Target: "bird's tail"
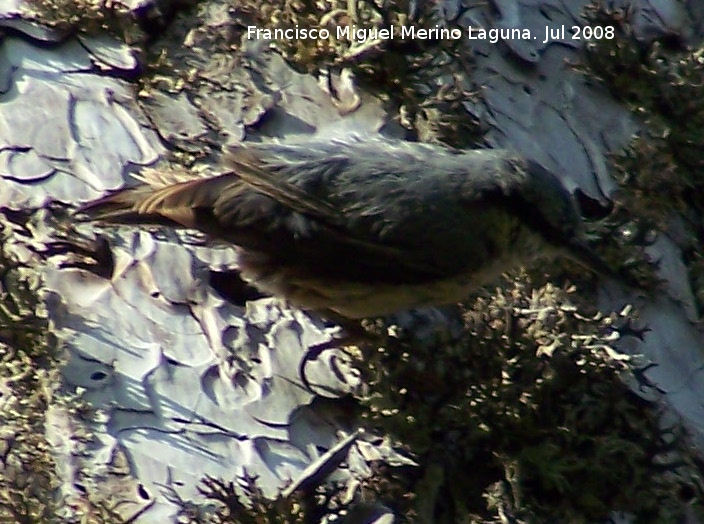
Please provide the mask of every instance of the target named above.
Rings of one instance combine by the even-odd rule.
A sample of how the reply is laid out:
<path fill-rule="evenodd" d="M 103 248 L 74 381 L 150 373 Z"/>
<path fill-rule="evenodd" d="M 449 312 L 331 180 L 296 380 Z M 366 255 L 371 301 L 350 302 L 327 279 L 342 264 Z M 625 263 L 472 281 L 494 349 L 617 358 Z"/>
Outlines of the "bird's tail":
<path fill-rule="evenodd" d="M 87 203 L 78 209 L 78 213 L 86 215 L 86 220 L 95 220 L 103 222 L 125 224 L 143 224 L 166 225 L 174 227 L 193 228 L 201 227 L 197 213 L 213 209 L 224 190 L 232 187 L 234 177 L 227 175 L 208 178 L 198 178 L 159 187 L 150 180 L 146 183 L 135 187 L 119 190 L 97 200 Z"/>
<path fill-rule="evenodd" d="M 87 203 L 77 209 L 78 219 L 83 220 L 98 221 L 110 223 L 132 224 L 161 223 L 161 217 L 152 213 L 146 214 L 140 211 L 142 202 L 152 194 L 153 190 L 148 186 L 139 186 L 133 188 L 118 190 L 96 200 Z"/>

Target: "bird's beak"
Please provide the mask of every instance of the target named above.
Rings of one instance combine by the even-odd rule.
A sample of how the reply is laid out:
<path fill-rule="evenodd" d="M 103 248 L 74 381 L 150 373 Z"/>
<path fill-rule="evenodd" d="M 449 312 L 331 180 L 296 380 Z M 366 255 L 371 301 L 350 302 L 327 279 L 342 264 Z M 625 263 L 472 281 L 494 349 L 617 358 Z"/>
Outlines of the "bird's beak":
<path fill-rule="evenodd" d="M 600 256 L 585 244 L 578 242 L 571 242 L 567 249 L 567 255 L 570 259 L 591 271 L 602 277 L 610 278 L 621 279 L 621 275 L 615 270 Z"/>

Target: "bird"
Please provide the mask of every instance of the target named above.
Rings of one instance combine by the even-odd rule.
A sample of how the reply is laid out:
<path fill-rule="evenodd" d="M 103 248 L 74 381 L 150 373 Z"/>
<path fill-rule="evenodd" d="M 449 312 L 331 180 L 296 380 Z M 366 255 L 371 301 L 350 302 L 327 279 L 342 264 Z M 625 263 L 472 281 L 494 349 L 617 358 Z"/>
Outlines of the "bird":
<path fill-rule="evenodd" d="M 441 145 L 408 141 L 371 133 L 323 133 L 285 142 L 244 142 L 224 147 L 225 172 L 213 176 L 191 173 L 177 175 L 151 170 L 139 185 L 118 190 L 83 206 L 79 211 L 102 223 L 155 224 L 200 230 L 213 240 L 236 245 L 242 279 L 264 293 L 278 297 L 297 308 L 347 319 L 377 317 L 422 307 L 458 303 L 508 270 L 535 263 L 542 258 L 568 257 L 600 275 L 613 275 L 612 268 L 585 243 L 583 220 L 574 197 L 557 176 L 537 162 L 508 149 L 455 149 Z"/>

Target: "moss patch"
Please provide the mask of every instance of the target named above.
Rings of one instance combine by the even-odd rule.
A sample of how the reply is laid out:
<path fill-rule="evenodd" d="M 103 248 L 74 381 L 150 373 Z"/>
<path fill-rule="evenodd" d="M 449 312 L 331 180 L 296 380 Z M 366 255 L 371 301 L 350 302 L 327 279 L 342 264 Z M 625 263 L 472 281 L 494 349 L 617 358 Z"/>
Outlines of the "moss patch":
<path fill-rule="evenodd" d="M 464 310 L 465 334 L 458 342 L 440 341 L 429 348 L 407 347 L 405 351 L 383 350 L 362 364 L 370 378 L 371 392 L 365 400 L 367 423 L 399 439 L 412 450 L 421 466 L 416 472 L 405 513 L 409 523 L 420 515 L 423 522 L 499 522 L 501 514 L 512 514 L 517 522 L 587 522 L 606 518 L 611 511 L 620 510 L 634 513 L 641 522 L 673 522 L 681 509 L 680 492 L 696 488 L 693 456 L 684 474 L 676 475 L 662 464 L 674 446 L 684 457 L 690 454 L 684 437 L 664 436 L 658 421 L 657 407 L 634 395 L 625 383 L 634 381 L 633 364 L 612 350 L 612 344 L 624 334 L 637 335 L 631 310 L 605 317 L 597 312 L 586 314 L 572 291 L 547 284 L 536 289 L 524 275 L 491 295 L 482 296 Z"/>

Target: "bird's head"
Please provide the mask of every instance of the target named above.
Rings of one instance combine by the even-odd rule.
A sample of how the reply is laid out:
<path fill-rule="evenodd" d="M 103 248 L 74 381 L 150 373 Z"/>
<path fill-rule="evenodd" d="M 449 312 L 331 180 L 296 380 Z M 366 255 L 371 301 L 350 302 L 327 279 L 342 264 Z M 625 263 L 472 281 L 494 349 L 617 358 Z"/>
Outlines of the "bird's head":
<path fill-rule="evenodd" d="M 609 264 L 590 248 L 586 241 L 582 216 L 574 196 L 557 176 L 536 162 L 525 159 L 519 169 L 525 169 L 523 182 L 510 197 L 511 203 L 525 224 L 545 242 L 547 248 L 553 250 L 601 276 L 617 277 L 616 273 Z"/>

